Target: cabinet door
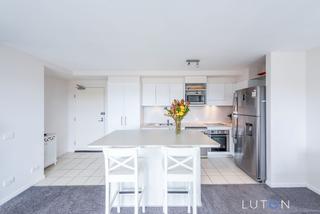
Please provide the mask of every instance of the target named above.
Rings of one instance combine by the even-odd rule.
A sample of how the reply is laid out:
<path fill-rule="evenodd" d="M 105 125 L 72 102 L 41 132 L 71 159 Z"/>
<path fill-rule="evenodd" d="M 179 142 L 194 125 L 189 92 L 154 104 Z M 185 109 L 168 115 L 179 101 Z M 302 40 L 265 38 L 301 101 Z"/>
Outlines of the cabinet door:
<path fill-rule="evenodd" d="M 124 104 L 124 95 L 123 84 L 119 83 L 108 83 L 108 95 L 107 100 L 108 98 L 107 107 L 107 112 L 108 112 L 106 120 L 108 121 L 108 131 L 109 133 L 116 130 L 122 129 L 122 126 L 124 122 L 123 114 Z"/>
<path fill-rule="evenodd" d="M 169 84 L 164 84 L 160 83 L 162 84 L 156 84 L 156 105 L 160 105 L 165 106 L 170 105 L 170 91 Z"/>
<path fill-rule="evenodd" d="M 220 101 L 224 100 L 225 94 L 225 84 L 223 83 L 209 83 L 207 86 L 207 100 L 210 101 Z"/>
<path fill-rule="evenodd" d="M 140 128 L 140 111 L 141 113 L 140 104 L 140 84 L 138 83 L 125 83 L 124 88 L 124 115 L 123 128 L 126 129 L 136 129 Z"/>
<path fill-rule="evenodd" d="M 175 99 L 182 100 L 180 99 L 184 99 L 184 88 L 182 83 L 177 83 L 173 84 L 170 84 L 170 102 L 171 102 Z"/>
<path fill-rule="evenodd" d="M 231 83 L 226 83 L 225 86 L 225 90 L 224 88 L 225 92 L 224 95 L 225 105 L 232 105 L 233 103 L 233 92 L 234 92 L 233 88 L 233 84 Z"/>
<path fill-rule="evenodd" d="M 145 83 L 141 86 L 143 87 L 142 92 L 142 105 L 147 106 L 152 106 L 156 104 L 156 84 L 150 83 Z"/>

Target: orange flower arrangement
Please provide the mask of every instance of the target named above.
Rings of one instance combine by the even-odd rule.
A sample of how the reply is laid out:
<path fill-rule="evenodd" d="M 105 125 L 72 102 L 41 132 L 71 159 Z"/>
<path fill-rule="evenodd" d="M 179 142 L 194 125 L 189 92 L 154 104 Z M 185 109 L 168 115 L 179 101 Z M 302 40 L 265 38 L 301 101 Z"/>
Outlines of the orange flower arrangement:
<path fill-rule="evenodd" d="M 181 99 L 181 101 L 174 99 L 170 107 L 166 107 L 165 109 L 166 111 L 165 115 L 171 117 L 175 122 L 176 128 L 176 132 L 178 135 L 181 131 L 181 122 L 182 120 L 190 110 L 189 107 L 189 102 L 185 102 L 184 99 Z"/>

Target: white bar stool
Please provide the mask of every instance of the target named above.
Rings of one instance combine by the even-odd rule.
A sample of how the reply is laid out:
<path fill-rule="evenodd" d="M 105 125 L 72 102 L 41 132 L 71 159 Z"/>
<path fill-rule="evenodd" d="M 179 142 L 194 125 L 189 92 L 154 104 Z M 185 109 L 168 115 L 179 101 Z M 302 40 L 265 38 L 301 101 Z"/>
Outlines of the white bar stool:
<path fill-rule="evenodd" d="M 134 214 L 138 214 L 139 210 L 139 205 L 141 204 L 143 214 L 145 211 L 145 206 L 143 198 L 144 190 L 144 181 L 143 181 L 139 190 L 139 176 L 143 174 L 143 168 L 142 164 L 138 164 L 138 148 L 104 148 L 103 151 L 105 159 L 105 176 L 106 192 L 105 213 L 110 214 L 114 202 L 117 198 L 118 200 L 117 212 L 120 213 L 120 204 L 121 200 L 120 196 L 123 194 L 134 194 Z M 128 189 L 124 191 L 121 190 L 121 183 L 134 183 L 134 189 L 130 190 Z M 116 183 L 118 187 L 117 191 L 115 193 L 112 197 L 110 202 L 111 186 L 112 183 Z M 138 196 L 140 192 L 140 197 Z"/>
<path fill-rule="evenodd" d="M 197 149 L 188 147 L 188 148 L 167 147 L 163 147 L 162 149 L 164 156 L 164 197 L 163 210 L 164 214 L 168 214 L 168 193 L 170 192 L 168 188 L 168 182 L 179 182 L 188 183 L 188 187 L 181 192 L 187 192 L 188 196 L 188 213 L 190 213 L 191 200 L 192 202 L 193 214 L 197 214 L 197 198 L 195 194 L 196 186 L 196 161 Z M 173 190 L 173 193 L 179 192 Z"/>

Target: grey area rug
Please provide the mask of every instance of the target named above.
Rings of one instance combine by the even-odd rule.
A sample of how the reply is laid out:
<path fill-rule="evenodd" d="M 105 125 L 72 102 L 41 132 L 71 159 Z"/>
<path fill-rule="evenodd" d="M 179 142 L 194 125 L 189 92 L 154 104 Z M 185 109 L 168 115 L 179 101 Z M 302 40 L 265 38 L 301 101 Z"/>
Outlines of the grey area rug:
<path fill-rule="evenodd" d="M 198 208 L 198 213 L 203 214 L 228 214 L 273 213 L 316 214 L 320 213 L 320 196 L 305 188 L 278 188 L 274 189 L 264 185 L 252 184 L 246 185 L 202 185 L 202 198 L 203 206 Z M 11 200 L 0 207 L 0 214 L 104 214 L 104 186 L 57 186 L 55 187 L 32 187 Z M 169 208 L 169 214 L 183 214 L 187 213 L 187 209 L 183 207 Z M 146 213 L 161 214 L 163 210 L 159 207 L 146 207 Z M 126 214 L 133 213 L 133 208 L 122 208 L 121 213 Z M 281 209 L 281 199 L 285 203 Z M 290 208 L 286 208 L 285 204 L 288 204 L 288 199 Z M 252 204 L 252 208 L 250 208 L 250 199 Z M 263 202 L 259 200 L 268 200 Z M 115 209 L 112 213 L 116 213 Z M 256 209 L 253 208 L 257 205 Z"/>

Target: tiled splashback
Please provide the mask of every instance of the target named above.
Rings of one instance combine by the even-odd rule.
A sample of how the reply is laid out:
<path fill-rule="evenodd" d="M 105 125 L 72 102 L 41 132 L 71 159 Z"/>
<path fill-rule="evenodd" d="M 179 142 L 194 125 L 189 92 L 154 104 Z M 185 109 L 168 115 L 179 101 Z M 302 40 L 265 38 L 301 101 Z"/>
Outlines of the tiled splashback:
<path fill-rule="evenodd" d="M 190 111 L 186 117 L 184 118 L 183 122 L 198 122 L 205 121 L 216 122 L 220 121 L 221 122 L 231 122 L 230 118 L 227 117 L 227 115 L 232 113 L 232 107 L 227 106 L 227 107 L 205 106 L 201 107 L 190 107 Z M 165 116 L 164 114 L 165 112 L 163 107 L 144 107 L 143 110 L 143 119 L 144 123 L 165 123 L 169 117 Z"/>

